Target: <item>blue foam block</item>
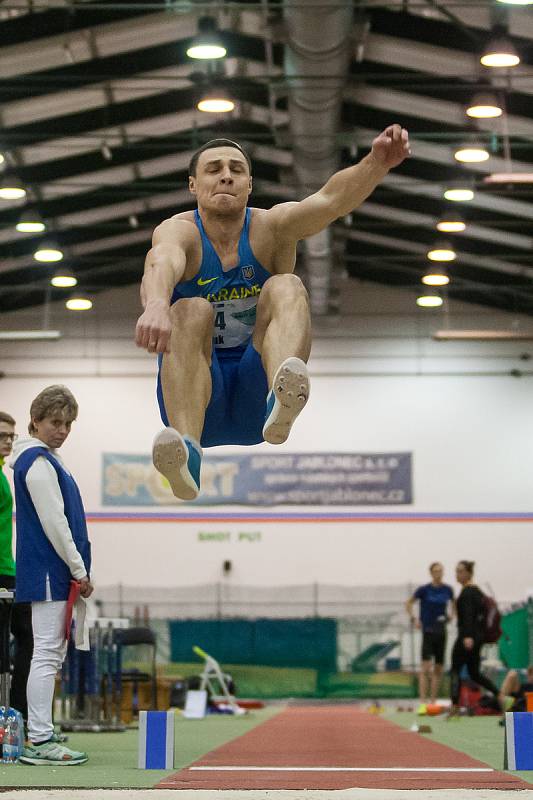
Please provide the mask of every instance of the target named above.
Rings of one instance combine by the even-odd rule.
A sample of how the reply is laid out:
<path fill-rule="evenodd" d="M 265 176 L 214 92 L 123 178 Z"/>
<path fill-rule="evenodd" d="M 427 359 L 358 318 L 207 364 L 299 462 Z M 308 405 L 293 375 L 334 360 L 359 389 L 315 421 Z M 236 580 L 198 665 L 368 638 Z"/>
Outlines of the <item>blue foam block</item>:
<path fill-rule="evenodd" d="M 505 757 L 505 767 L 510 770 L 533 770 L 533 712 L 507 712 L 505 715 L 505 744 L 506 750 Z"/>
<path fill-rule="evenodd" d="M 138 767 L 142 769 L 174 769 L 174 726 L 175 716 L 174 711 L 139 711 L 139 734 Z"/>

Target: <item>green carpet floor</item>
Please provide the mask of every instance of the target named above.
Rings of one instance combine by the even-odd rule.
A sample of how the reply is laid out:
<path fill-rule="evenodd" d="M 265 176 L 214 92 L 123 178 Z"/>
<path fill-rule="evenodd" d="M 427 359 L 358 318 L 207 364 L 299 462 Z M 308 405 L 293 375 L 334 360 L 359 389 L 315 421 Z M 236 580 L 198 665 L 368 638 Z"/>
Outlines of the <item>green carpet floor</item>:
<path fill-rule="evenodd" d="M 448 721 L 443 716 L 431 717 L 419 717 L 415 714 L 406 712 L 384 712 L 383 717 L 403 727 L 410 728 L 413 723 L 429 724 L 432 729 L 432 734 L 422 734 L 433 740 L 465 753 L 499 770 L 503 770 L 504 746 L 504 728 L 498 725 L 499 717 L 495 716 L 479 717 L 461 717 Z M 533 772 L 527 772 L 517 771 L 512 773 L 527 782 L 533 784 Z"/>
<path fill-rule="evenodd" d="M 376 698 L 384 699 L 388 698 L 411 699 L 417 696 L 412 675 L 401 672 L 357 673 L 345 672 L 343 673 L 334 673 L 320 674 L 317 681 L 317 696 L 325 698 Z"/>
<path fill-rule="evenodd" d="M 238 697 L 243 697 L 261 699 L 274 699 L 294 697 L 317 697 L 317 671 L 313 669 L 271 667 L 267 666 L 222 664 L 222 670 L 231 675 L 236 685 Z M 176 679 L 199 674 L 204 666 L 198 663 L 177 663 L 173 662 L 159 667 L 161 674 L 168 678 Z"/>
<path fill-rule="evenodd" d="M 0 787 L 35 788 L 56 788 L 67 787 L 90 788 L 151 788 L 164 777 L 191 763 L 206 753 L 250 730 L 279 712 L 284 706 L 274 705 L 237 718 L 225 715 L 211 715 L 202 720 L 187 720 L 177 714 L 175 733 L 175 770 L 142 770 L 137 768 L 138 734 L 136 730 L 128 730 L 122 733 L 70 734 L 67 746 L 89 753 L 89 761 L 83 765 L 69 767 L 33 766 L 19 764 L 11 765 L 0 765 Z"/>

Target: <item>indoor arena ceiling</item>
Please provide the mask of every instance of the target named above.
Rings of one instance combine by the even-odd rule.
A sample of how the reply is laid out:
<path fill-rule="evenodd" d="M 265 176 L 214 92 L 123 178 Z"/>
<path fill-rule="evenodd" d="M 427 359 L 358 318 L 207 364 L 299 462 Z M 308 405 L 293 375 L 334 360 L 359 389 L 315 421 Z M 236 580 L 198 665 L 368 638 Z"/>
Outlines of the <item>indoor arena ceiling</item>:
<path fill-rule="evenodd" d="M 411 134 L 413 157 L 388 175 L 361 210 L 331 226 L 330 261 L 322 266 L 322 243 L 301 252 L 298 268 L 316 293 L 315 311 L 332 310 L 341 282 L 354 278 L 415 290 L 428 266 L 427 251 L 443 238 L 435 224 L 446 211 L 460 212 L 467 229 L 445 237 L 458 255 L 449 268 L 449 296 L 516 312 L 533 313 L 533 182 L 486 183 L 493 173 L 533 173 L 533 9 L 491 0 L 356 2 L 309 0 L 199 3 L 150 0 L 0 0 L 0 151 L 5 159 L 0 180 L 5 186 L 17 179 L 27 191 L 26 201 L 0 200 L 0 309 L 9 310 L 41 304 L 57 265 L 38 263 L 32 255 L 45 241 L 54 240 L 65 253 L 65 261 L 87 293 L 139 282 L 152 228 L 167 216 L 192 207 L 187 187 L 187 167 L 192 151 L 209 138 L 226 136 L 248 147 L 254 163 L 253 205 L 266 207 L 310 192 L 326 169 L 348 166 L 365 154 L 373 137 L 391 122 L 400 122 Z M 199 18 L 214 18 L 228 54 L 218 62 L 193 62 L 185 53 L 198 31 Z M 496 70 L 481 66 L 478 59 L 492 33 L 508 35 L 522 59 L 518 67 Z M 214 83 L 236 100 L 232 113 L 215 115 L 195 110 L 199 94 Z M 475 94 L 492 88 L 504 112 L 499 118 L 473 121 L 464 112 Z M 488 148 L 489 160 L 464 166 L 454 159 L 454 149 L 474 136 Z M 39 236 L 15 231 L 23 210 L 38 211 L 48 228 Z M 443 200 L 444 189 L 465 186 L 475 191 L 471 202 L 453 203 Z M 65 289 L 51 289 L 53 300 L 63 296 Z M 336 26 L 339 41 L 328 40 Z"/>

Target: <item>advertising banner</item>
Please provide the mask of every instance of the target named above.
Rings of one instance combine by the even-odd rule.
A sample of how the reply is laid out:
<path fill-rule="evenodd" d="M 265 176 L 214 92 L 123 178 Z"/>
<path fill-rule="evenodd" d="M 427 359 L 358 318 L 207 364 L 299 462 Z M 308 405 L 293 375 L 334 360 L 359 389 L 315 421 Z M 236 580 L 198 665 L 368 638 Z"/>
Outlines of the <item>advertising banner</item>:
<path fill-rule="evenodd" d="M 202 464 L 201 495 L 193 502 L 186 505 L 200 506 L 226 504 L 237 505 L 271 506 L 275 505 L 350 506 L 403 505 L 413 503 L 411 453 L 386 453 L 356 454 L 352 453 L 248 454 L 239 453 L 232 456 L 218 456 L 206 455 Z M 184 504 L 173 496 L 166 479 L 156 471 L 148 455 L 103 453 L 102 505 L 107 506 L 154 506 Z"/>

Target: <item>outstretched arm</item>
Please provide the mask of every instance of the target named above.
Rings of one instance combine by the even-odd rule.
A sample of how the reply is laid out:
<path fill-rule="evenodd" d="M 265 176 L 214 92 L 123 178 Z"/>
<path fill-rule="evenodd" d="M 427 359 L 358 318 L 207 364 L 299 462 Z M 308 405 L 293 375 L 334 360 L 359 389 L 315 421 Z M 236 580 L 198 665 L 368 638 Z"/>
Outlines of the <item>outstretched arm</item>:
<path fill-rule="evenodd" d="M 278 235 L 285 240 L 299 240 L 320 232 L 335 220 L 347 214 L 362 204 L 383 179 L 390 169 L 399 165 L 410 153 L 407 131 L 399 125 L 392 125 L 374 139 L 371 152 L 357 164 L 334 174 L 320 190 L 299 202 L 280 204 L 272 208 L 270 212 Z"/>
<path fill-rule="evenodd" d="M 161 353 L 168 352 L 171 329 L 170 310 L 170 301 L 174 287 L 181 279 L 185 271 L 188 245 L 188 223 L 180 220 L 167 220 L 156 228 L 153 235 L 152 246 L 146 257 L 143 277 L 140 292 L 144 311 L 137 323 L 135 340 L 138 347 L 142 347 L 153 353 Z"/>

